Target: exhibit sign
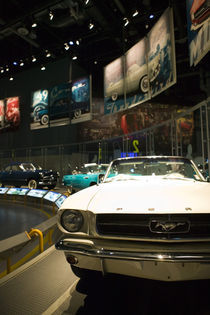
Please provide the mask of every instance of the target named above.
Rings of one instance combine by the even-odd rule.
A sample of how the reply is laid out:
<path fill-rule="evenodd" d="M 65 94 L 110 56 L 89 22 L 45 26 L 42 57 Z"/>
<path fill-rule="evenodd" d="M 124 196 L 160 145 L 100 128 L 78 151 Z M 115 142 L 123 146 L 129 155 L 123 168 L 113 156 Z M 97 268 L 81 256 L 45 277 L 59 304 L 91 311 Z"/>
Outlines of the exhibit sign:
<path fill-rule="evenodd" d="M 68 196 L 62 195 L 55 201 L 55 205 L 56 204 L 59 209 L 60 207 L 67 197 Z"/>
<path fill-rule="evenodd" d="M 77 79 L 72 81 L 71 86 L 71 111 L 70 109 L 71 115 L 70 113 L 71 119 L 71 124 L 73 124 L 89 120 L 93 119 L 92 118 L 92 78 L 90 75 L 89 77 L 85 77 Z"/>
<path fill-rule="evenodd" d="M 148 34 L 148 65 L 149 81 L 151 97 L 153 97 L 167 89 L 172 85 L 176 83 L 176 73 L 175 50 L 174 32 L 173 17 L 173 12 L 171 8 L 165 9 L 165 11 L 151 30 Z"/>
<path fill-rule="evenodd" d="M 49 201 L 54 202 L 61 196 L 61 193 L 50 191 L 44 196 L 44 200 L 45 199 Z"/>
<path fill-rule="evenodd" d="M 41 89 L 32 93 L 32 97 L 31 114 L 31 121 L 30 128 L 33 129 L 37 129 L 49 127 L 49 119 L 48 100 L 48 90 L 46 89 Z"/>
<path fill-rule="evenodd" d="M 70 84 L 68 83 L 62 83 L 64 84 L 57 85 L 50 89 L 49 94 L 49 121 L 50 127 L 70 124 Z"/>
<path fill-rule="evenodd" d="M 28 196 L 40 198 L 44 198 L 43 197 L 48 191 L 46 190 L 36 189 L 33 189 L 29 190 L 29 191 L 27 195 Z"/>
<path fill-rule="evenodd" d="M 210 50 L 210 13 L 209 0 L 186 0 L 187 18 L 188 42 L 189 46 L 190 66 L 196 66 L 200 61 Z"/>
<path fill-rule="evenodd" d="M 29 189 L 27 188 L 10 188 L 7 193 L 9 195 L 26 195 L 28 193 Z"/>

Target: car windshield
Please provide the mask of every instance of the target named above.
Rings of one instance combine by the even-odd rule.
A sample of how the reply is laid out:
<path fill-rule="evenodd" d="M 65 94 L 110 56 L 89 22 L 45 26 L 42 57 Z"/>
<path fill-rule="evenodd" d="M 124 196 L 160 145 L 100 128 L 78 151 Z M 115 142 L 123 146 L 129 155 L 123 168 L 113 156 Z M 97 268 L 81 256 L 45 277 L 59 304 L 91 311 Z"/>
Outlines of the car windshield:
<path fill-rule="evenodd" d="M 104 165 L 100 164 L 101 165 L 86 165 L 82 167 L 81 166 L 80 172 L 83 174 L 95 173 L 99 173 L 100 172 L 105 173 L 106 169 L 107 169 L 108 165 Z"/>
<path fill-rule="evenodd" d="M 137 158 L 132 158 L 118 159 L 113 161 L 105 177 L 105 182 L 109 181 L 118 180 L 127 180 L 134 179 L 136 180 L 144 178 L 153 177 L 161 177 L 165 179 L 171 178 L 174 179 L 183 179 L 204 180 L 202 176 L 194 164 L 189 160 L 184 158 L 164 157 L 135 157 Z"/>
<path fill-rule="evenodd" d="M 33 171 L 37 168 L 31 163 L 22 163 L 20 166 L 21 169 L 26 171 L 31 170 Z"/>

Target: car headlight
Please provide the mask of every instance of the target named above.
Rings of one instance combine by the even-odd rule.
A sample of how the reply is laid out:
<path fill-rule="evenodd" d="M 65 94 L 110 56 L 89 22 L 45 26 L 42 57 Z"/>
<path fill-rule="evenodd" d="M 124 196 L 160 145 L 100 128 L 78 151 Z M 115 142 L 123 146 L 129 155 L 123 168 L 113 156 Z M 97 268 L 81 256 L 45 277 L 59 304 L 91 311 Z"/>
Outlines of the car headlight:
<path fill-rule="evenodd" d="M 68 231 L 71 232 L 78 232 L 81 228 L 83 224 L 84 220 L 82 215 L 80 211 L 74 210 L 66 210 L 62 213 L 60 221 L 62 226 Z"/>

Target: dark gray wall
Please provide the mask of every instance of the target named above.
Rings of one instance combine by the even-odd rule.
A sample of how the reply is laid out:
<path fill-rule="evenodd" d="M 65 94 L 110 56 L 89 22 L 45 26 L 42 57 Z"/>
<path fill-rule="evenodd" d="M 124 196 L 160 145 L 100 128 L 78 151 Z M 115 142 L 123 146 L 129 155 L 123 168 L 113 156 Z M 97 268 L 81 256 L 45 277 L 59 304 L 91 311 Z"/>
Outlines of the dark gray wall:
<path fill-rule="evenodd" d="M 71 64 L 68 57 L 65 58 L 48 64 L 47 63 L 45 71 L 41 71 L 39 66 L 31 69 L 23 71 L 15 75 L 13 81 L 9 81 L 9 77 L 0 80 L 0 100 L 7 97 L 20 96 L 20 105 L 21 121 L 19 129 L 16 131 L 11 131 L 0 134 L 0 149 L 8 149 L 24 147 L 64 144 L 75 142 L 76 136 L 77 125 L 69 125 L 43 129 L 35 130 L 30 130 L 30 117 L 32 97 L 32 92 L 42 88 L 47 89 L 61 83 L 68 82 L 71 78 L 75 79 L 88 74 L 74 62 Z"/>

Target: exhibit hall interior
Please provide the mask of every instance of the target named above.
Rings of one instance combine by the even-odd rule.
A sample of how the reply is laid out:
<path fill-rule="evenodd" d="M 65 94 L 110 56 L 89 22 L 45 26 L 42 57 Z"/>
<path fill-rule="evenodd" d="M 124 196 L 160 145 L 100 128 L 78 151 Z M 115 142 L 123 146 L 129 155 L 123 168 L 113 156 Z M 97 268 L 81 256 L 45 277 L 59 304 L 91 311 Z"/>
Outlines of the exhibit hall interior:
<path fill-rule="evenodd" d="M 108 0 L 104 1 L 88 0 L 9 0 L 1 4 L 0 19 L 0 272 L 0 314 L 153 314 L 161 313 L 162 305 L 174 303 L 174 296 L 179 302 L 167 314 L 185 314 L 188 309 L 193 314 L 209 314 L 210 304 L 200 292 L 208 292 L 210 285 L 210 220 L 210 6 L 208 0 Z M 186 290 L 192 297 L 187 302 L 182 300 Z M 103 297 L 96 290 L 100 286 Z M 156 294 L 154 305 L 151 299 Z M 113 295 L 116 302 L 113 307 Z"/>

